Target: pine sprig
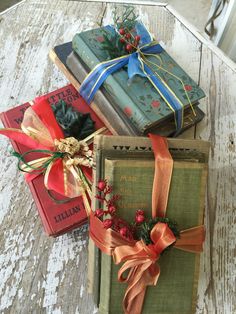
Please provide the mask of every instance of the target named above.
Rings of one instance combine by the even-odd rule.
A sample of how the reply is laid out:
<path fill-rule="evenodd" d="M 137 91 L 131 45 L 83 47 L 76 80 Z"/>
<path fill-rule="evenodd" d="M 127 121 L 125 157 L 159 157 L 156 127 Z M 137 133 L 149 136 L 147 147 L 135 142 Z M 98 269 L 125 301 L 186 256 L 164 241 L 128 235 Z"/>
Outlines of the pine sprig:
<path fill-rule="evenodd" d="M 141 239 L 147 244 L 145 245 L 152 244 L 152 239 L 151 241 L 150 235 L 151 231 L 155 225 L 159 222 L 164 223 L 166 223 L 168 226 L 172 231 L 175 237 L 178 238 L 180 237 L 180 233 L 178 229 L 178 226 L 176 222 L 169 219 L 170 218 L 166 218 L 156 217 L 158 218 L 151 219 L 148 221 L 146 221 L 139 225 L 136 232 L 137 232 L 136 237 L 137 235 L 137 238 Z"/>
<path fill-rule="evenodd" d="M 80 140 L 84 139 L 95 131 L 95 123 L 91 118 L 90 114 L 88 113 L 83 114 L 74 109 L 73 107 L 62 100 L 61 100 L 56 104 L 51 106 L 54 113 L 56 119 L 58 123 L 62 129 L 66 138 L 72 136 Z"/>
<path fill-rule="evenodd" d="M 124 6 L 120 17 L 120 13 L 117 7 L 115 7 L 112 13 L 113 15 L 113 22 L 117 29 L 122 28 L 126 29 L 127 31 L 131 31 L 134 27 L 138 18 L 138 14 L 136 14 L 135 9 L 133 6 L 125 5 Z"/>
<path fill-rule="evenodd" d="M 130 45 L 132 40 L 134 45 L 133 36 L 126 38 L 117 31 L 122 29 L 127 35 L 127 33 L 131 34 L 133 32 L 138 16 L 135 12 L 135 7 L 126 5 L 128 6 L 124 6 L 121 15 L 116 6 L 113 11 L 113 17 L 114 27 L 118 30 L 111 33 L 104 28 L 102 31 L 104 41 L 100 43 L 102 50 L 106 51 L 109 59 L 117 58 L 126 54 L 132 52 L 134 46 Z M 127 45 L 130 46 L 128 50 Z"/>
<path fill-rule="evenodd" d="M 109 58 L 113 59 L 124 55 L 126 54 L 125 47 L 120 41 L 120 37 L 121 38 L 119 34 L 115 32 L 111 34 L 112 33 L 110 33 L 104 29 L 103 28 L 102 33 L 104 40 L 101 44 L 101 49 L 104 50 L 108 53 Z"/>

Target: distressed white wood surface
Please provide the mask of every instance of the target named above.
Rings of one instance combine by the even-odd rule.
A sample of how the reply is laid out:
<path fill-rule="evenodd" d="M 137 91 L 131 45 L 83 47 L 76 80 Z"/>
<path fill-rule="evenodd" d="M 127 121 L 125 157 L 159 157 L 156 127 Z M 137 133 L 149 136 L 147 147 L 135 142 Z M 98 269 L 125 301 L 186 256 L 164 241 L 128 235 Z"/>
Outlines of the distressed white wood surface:
<path fill-rule="evenodd" d="M 212 141 L 207 201 L 206 222 L 208 230 L 204 253 L 202 257 L 197 313 L 216 313 L 230 314 L 236 312 L 235 285 L 235 252 L 236 166 L 236 146 L 235 142 L 236 124 L 236 66 L 198 32 L 175 12 L 170 6 L 156 4 L 151 1 L 141 6 L 140 1 L 136 1 L 138 10 L 143 21 L 164 44 L 168 51 L 201 86 L 208 96 L 201 105 L 207 114 L 205 120 L 197 127 L 196 136 Z M 0 138 L 0 175 L 0 313 L 75 313 L 86 314 L 97 313 L 92 300 L 86 293 L 87 231 L 85 227 L 55 239 L 47 238 L 44 234 L 29 191 L 21 175 L 16 169 L 16 161 L 7 152 L 9 145 L 7 140 Z M 62 86 L 67 82 L 48 59 L 48 52 L 54 45 L 71 40 L 74 33 L 97 26 L 97 22 L 111 23 L 112 3 L 88 2 L 27 0 L 0 16 L 0 112 L 15 105 Z M 193 129 L 184 135 L 193 138 L 195 130 Z"/>

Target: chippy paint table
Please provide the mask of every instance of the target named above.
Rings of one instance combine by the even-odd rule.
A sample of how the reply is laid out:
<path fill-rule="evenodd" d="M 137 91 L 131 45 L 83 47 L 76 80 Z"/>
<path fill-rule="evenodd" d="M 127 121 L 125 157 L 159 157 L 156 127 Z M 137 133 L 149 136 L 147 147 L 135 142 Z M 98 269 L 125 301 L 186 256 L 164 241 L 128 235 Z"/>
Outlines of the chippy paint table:
<path fill-rule="evenodd" d="M 201 86 L 208 96 L 200 103 L 206 114 L 204 121 L 194 129 L 187 132 L 184 136 L 201 138 L 211 141 L 211 148 L 205 221 L 207 228 L 205 251 L 202 255 L 197 313 L 224 314 L 236 313 L 235 268 L 236 217 L 236 64 L 232 62 L 190 25 L 169 6 L 150 1 L 136 2 L 138 11 L 143 21 L 156 36 L 164 42 L 166 49 Z M 86 314 L 97 313 L 91 298 L 86 292 L 87 242 L 87 228 L 85 227 L 55 239 L 49 238 L 45 236 L 31 195 L 22 175 L 17 171 L 16 160 L 8 154 L 9 142 L 1 137 L 0 173 L 0 313 L 61 313 L 70 314 L 75 313 Z M 16 105 L 48 92 L 64 85 L 67 81 L 48 58 L 48 51 L 56 45 L 71 40 L 74 33 L 94 27 L 101 23 L 110 23 L 113 4 L 102 2 L 78 2 L 58 0 L 26 0 L 2 13 L 0 19 L 0 111 L 4 111 Z"/>

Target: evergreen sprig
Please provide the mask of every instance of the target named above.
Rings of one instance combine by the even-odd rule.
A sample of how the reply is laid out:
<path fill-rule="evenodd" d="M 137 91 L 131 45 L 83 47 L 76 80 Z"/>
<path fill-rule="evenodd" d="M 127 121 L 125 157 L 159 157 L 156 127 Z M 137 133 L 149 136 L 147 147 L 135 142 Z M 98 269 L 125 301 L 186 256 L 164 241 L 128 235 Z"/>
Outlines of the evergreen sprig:
<path fill-rule="evenodd" d="M 132 32 L 135 26 L 138 16 L 135 12 L 135 8 L 133 6 L 125 5 L 120 16 L 120 12 L 116 6 L 112 12 L 113 16 L 113 22 L 115 27 L 117 31 L 116 31 L 112 33 L 108 32 L 105 28 L 103 29 L 102 34 L 104 39 L 101 43 L 101 49 L 107 52 L 109 58 L 113 59 L 127 54 L 127 52 L 125 48 L 126 45 L 120 41 L 122 37 L 118 32 L 118 30 L 122 28 L 128 33 Z"/>
<path fill-rule="evenodd" d="M 158 218 L 151 219 L 148 221 L 146 221 L 139 225 L 136 232 L 137 232 L 137 238 L 141 239 L 147 244 L 145 245 L 152 244 L 152 239 L 151 241 L 150 235 L 151 231 L 155 225 L 159 222 L 164 223 L 166 223 L 168 226 L 172 231 L 175 237 L 178 238 L 180 237 L 180 233 L 178 229 L 178 226 L 176 222 L 169 219 L 170 218 L 166 218 L 156 217 Z"/>
<path fill-rule="evenodd" d="M 101 44 L 101 49 L 105 50 L 111 59 L 116 58 L 124 55 L 128 52 L 125 51 L 125 47 L 120 41 L 120 36 L 117 32 L 111 33 L 110 34 L 107 30 L 103 29 L 102 33 L 104 40 Z"/>
<path fill-rule="evenodd" d="M 81 140 L 85 138 L 91 134 L 95 131 L 95 127 L 94 126 L 95 122 L 91 119 L 91 117 L 89 113 L 83 114 L 75 110 L 73 107 L 62 100 L 60 100 L 57 104 L 53 105 L 52 106 L 53 111 L 55 116 L 58 123 L 62 129 L 65 136 L 66 137 L 70 137 L 70 136 L 74 137 L 79 140 Z"/>
<path fill-rule="evenodd" d="M 116 28 L 118 29 L 123 28 L 129 31 L 131 31 L 135 26 L 136 22 L 138 18 L 138 14 L 136 14 L 134 6 L 126 5 L 124 5 L 121 15 L 119 15 L 120 13 L 116 5 L 112 13 L 113 15 L 113 22 Z"/>

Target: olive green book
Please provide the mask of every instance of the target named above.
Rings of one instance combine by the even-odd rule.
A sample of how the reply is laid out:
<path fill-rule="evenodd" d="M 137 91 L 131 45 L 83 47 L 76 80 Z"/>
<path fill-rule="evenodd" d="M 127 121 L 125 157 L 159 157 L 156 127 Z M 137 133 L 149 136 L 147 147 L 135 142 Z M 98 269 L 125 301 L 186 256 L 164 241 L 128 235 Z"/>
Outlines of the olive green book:
<path fill-rule="evenodd" d="M 151 194 L 154 166 L 150 140 L 146 138 L 117 137 L 110 138 L 102 135 L 95 140 L 95 151 L 100 164 L 96 171 L 97 177 L 108 176 L 113 183 L 114 191 L 123 195 L 119 208 L 120 214 L 127 219 L 132 219 L 136 210 L 141 208 L 150 211 L 151 205 Z M 190 227 L 202 223 L 207 162 L 208 158 L 209 143 L 195 140 L 183 140 L 169 139 L 170 151 L 175 161 L 167 215 L 178 221 L 181 229 Z M 191 253 L 181 252 L 174 249 L 170 252 L 166 253 L 160 261 L 161 271 L 161 276 L 157 286 L 148 288 L 142 313 L 194 313 L 197 284 L 199 256 Z M 101 269 L 99 256 L 97 251 L 93 251 L 93 254 L 89 254 L 89 263 L 95 260 L 97 265 L 96 272 L 90 273 L 94 280 L 95 285 L 91 291 L 97 293 L 96 298 L 99 304 L 99 313 L 122 313 L 122 300 L 126 285 L 117 282 L 117 267 L 113 263 L 110 257 L 102 254 Z M 168 288 L 171 292 L 171 295 L 178 299 L 174 307 L 174 303 L 169 301 Z M 184 277 L 178 278 L 178 272 L 181 273 L 185 264 Z M 154 302 L 148 302 L 153 299 L 158 301 Z M 157 300 L 156 294 L 161 297 Z M 125 156 L 130 159 L 125 160 Z M 172 278 L 168 278 L 171 274 Z"/>
<path fill-rule="evenodd" d="M 105 163 L 104 165 L 105 158 L 113 156 L 118 157 L 124 160 L 137 158 L 142 158 L 146 160 L 148 158 L 152 158 L 152 154 L 151 151 L 147 152 L 142 150 L 142 148 L 139 150 L 132 150 L 130 153 L 125 150 L 121 150 L 117 151 L 116 149 L 102 150 L 100 148 L 100 138 L 97 137 L 94 142 L 95 162 L 96 166 L 93 170 L 93 176 L 95 184 L 93 186 L 93 196 L 97 195 L 96 194 L 96 183 L 100 180 L 98 179 L 104 178 L 104 169 Z M 100 258 L 101 254 L 98 248 L 96 247 L 91 239 L 89 239 L 88 254 L 88 274 L 87 279 L 88 277 L 87 288 L 88 292 L 93 295 L 93 297 L 95 304 L 99 305 L 100 281 Z M 99 206 L 98 202 L 95 197 L 92 197 L 92 209 L 95 210 Z M 110 137 L 106 139 L 111 143 L 112 138 Z"/>

